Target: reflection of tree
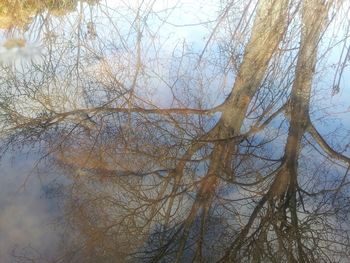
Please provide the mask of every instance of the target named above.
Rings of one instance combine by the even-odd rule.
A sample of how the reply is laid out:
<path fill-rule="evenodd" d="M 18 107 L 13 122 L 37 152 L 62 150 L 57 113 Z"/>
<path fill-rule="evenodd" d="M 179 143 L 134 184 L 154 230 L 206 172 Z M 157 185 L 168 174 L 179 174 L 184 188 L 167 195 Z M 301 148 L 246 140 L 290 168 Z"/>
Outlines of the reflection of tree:
<path fill-rule="evenodd" d="M 151 67 L 146 68 L 144 60 L 155 54 L 145 52 L 149 46 L 156 46 L 151 30 L 143 20 L 152 14 L 152 5 L 140 6 L 125 38 L 118 30 L 118 41 L 108 43 L 112 48 L 106 51 L 102 37 L 98 34 L 96 40 L 102 48 L 79 38 L 76 47 L 68 40 L 72 53 L 62 54 L 58 61 L 49 51 L 49 59 L 38 87 L 31 67 L 27 73 L 17 72 L 18 76 L 9 69 L 5 68 L 8 79 L 3 82 L 1 104 L 2 117 L 7 126 L 2 129 L 9 146 L 18 142 L 42 142 L 47 154 L 70 175 L 72 183 L 67 189 L 70 197 L 66 204 L 67 216 L 82 238 L 75 242 L 69 260 L 73 261 L 75 252 L 87 262 L 111 262 L 116 258 L 155 262 L 281 262 L 332 262 L 347 256 L 348 240 L 347 208 L 340 200 L 348 200 L 346 167 L 350 159 L 332 147 L 316 128 L 310 116 L 311 93 L 317 58 L 317 52 L 328 25 L 327 15 L 335 8 L 333 1 L 307 0 L 297 4 L 287 0 L 262 0 L 257 3 L 255 16 L 231 92 L 220 106 L 204 108 L 201 101 L 194 107 L 187 89 L 178 97 L 175 83 L 185 79 L 180 72 L 186 57 L 183 51 L 173 84 Z M 160 83 L 165 82 L 172 92 L 174 104 L 168 108 L 162 108 L 153 103 L 146 89 L 156 75 Z M 304 161 L 306 149 L 311 157 L 318 151 L 327 157 L 335 172 L 323 171 Z M 286 133 L 282 146 L 274 145 L 278 138 L 271 129 L 278 133 L 284 129 Z M 112 61 L 105 57 L 111 49 L 121 56 L 120 60 Z M 299 31 L 300 41 L 296 54 L 289 46 L 298 44 L 293 38 Z M 99 63 L 100 70 L 84 68 L 93 61 Z M 288 129 L 275 124 L 288 120 Z M 150 45 L 145 38 L 148 33 L 153 37 Z M 122 65 L 127 56 L 129 65 Z M 248 19 L 243 12 L 241 21 Z M 224 14 L 230 13 L 226 8 Z"/>

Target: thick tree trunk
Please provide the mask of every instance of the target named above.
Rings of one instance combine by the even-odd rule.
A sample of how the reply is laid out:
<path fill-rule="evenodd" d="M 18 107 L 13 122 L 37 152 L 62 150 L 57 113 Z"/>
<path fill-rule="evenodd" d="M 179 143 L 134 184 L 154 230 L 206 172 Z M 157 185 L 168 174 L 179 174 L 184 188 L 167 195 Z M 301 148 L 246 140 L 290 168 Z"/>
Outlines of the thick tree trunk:
<path fill-rule="evenodd" d="M 223 111 L 219 122 L 211 132 L 209 138 L 215 141 L 222 140 L 216 143 L 211 154 L 211 160 L 207 175 L 203 179 L 201 183 L 195 200 L 189 215 L 185 223 L 184 228 L 183 235 L 180 240 L 176 263 L 182 261 L 185 246 L 189 233 L 189 229 L 193 223 L 199 210 L 202 208 L 208 209 L 211 205 L 212 199 L 222 172 L 231 158 L 226 153 L 233 153 L 236 143 L 233 137 L 239 135 L 250 101 L 260 86 L 267 71 L 268 65 L 283 37 L 287 26 L 287 17 L 289 0 L 261 0 L 258 4 L 257 12 L 250 39 L 246 48 L 242 63 L 237 77 L 231 93 L 222 107 Z"/>

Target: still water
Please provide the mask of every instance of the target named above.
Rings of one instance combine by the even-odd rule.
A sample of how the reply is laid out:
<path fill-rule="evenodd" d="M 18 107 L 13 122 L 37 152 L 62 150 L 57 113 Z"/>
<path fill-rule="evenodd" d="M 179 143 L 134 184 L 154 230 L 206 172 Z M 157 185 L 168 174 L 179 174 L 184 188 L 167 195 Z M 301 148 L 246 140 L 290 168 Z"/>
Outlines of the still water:
<path fill-rule="evenodd" d="M 350 82 L 349 3 L 340 1 L 304 0 L 297 1 L 281 0 L 173 1 L 65 0 L 59 1 L 5 0 L 0 2 L 0 263 L 91 262 L 347 262 L 350 258 L 349 192 L 350 142 Z"/>

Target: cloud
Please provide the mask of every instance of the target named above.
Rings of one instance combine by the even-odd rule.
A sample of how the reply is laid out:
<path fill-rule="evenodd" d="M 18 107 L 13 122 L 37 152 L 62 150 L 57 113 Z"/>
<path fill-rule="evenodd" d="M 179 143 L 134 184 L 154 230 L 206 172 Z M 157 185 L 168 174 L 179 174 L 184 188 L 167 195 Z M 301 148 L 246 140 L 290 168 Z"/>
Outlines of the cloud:
<path fill-rule="evenodd" d="M 23 183 L 28 175 L 28 173 L 34 164 L 34 159 L 26 159 L 23 154 L 15 154 L 15 158 L 12 162 L 10 158 L 4 158 L 0 167 L 2 171 L 0 178 L 0 262 L 5 263 L 11 262 L 11 252 L 20 253 L 23 248 L 31 247 L 39 250 L 44 253 L 44 256 L 51 256 L 54 252 L 57 241 L 57 234 L 50 224 L 53 218 L 49 201 L 41 197 L 41 185 L 36 177 L 30 177 L 24 189 L 19 191 L 20 187 Z"/>

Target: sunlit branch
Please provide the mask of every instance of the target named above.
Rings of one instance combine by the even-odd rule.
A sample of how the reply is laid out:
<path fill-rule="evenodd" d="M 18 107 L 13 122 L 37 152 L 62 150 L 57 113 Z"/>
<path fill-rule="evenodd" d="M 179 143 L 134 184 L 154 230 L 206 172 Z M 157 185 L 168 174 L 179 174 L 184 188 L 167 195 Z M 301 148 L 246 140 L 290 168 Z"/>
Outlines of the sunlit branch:
<path fill-rule="evenodd" d="M 318 144 L 330 157 L 336 159 L 350 164 L 350 158 L 338 152 L 331 147 L 326 141 L 323 137 L 317 130 L 311 122 L 312 121 L 310 121 L 307 127 L 307 130 Z"/>

